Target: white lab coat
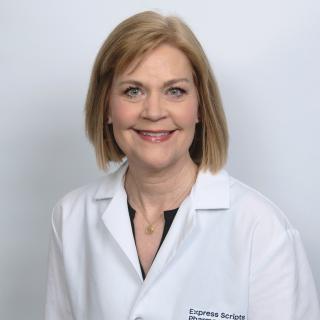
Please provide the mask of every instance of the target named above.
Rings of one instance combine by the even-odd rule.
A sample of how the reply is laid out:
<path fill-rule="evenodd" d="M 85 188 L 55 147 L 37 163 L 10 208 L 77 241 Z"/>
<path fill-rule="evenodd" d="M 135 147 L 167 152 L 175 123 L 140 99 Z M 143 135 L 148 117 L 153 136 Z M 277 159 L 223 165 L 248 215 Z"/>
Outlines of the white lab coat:
<path fill-rule="evenodd" d="M 279 209 L 262 195 L 233 178 L 223 171 L 213 175 L 207 171 L 200 171 L 196 182 L 190 194 L 181 205 L 166 237 L 144 282 L 143 281 L 129 217 L 125 192 L 122 179 L 127 166 L 126 161 L 118 170 L 99 181 L 69 193 L 56 206 L 52 215 L 52 233 L 49 257 L 46 309 L 46 320 L 121 320 L 136 319 L 159 320 L 200 320 L 204 319 L 261 320 L 320 320 L 320 312 L 316 290 L 307 259 L 298 233 Z"/>

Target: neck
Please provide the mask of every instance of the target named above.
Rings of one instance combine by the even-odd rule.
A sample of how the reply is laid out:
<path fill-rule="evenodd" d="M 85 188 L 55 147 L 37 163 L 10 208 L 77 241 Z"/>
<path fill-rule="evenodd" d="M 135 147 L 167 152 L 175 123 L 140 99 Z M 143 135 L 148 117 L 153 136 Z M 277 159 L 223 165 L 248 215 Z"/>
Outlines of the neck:
<path fill-rule="evenodd" d="M 184 161 L 183 165 L 177 164 L 164 170 L 156 171 L 146 170 L 141 167 L 136 167 L 129 162 L 125 185 L 126 190 L 130 204 L 137 210 L 142 210 L 147 216 L 152 217 L 166 210 L 170 210 L 179 207 L 181 203 L 189 193 L 195 181 L 197 174 L 197 166 L 190 157 L 187 161 Z"/>

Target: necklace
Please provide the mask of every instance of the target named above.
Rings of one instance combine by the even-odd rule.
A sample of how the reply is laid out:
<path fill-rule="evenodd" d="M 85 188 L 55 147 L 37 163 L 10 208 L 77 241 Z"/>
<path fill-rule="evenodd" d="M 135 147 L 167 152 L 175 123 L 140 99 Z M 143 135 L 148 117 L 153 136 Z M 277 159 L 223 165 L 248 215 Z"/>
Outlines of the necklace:
<path fill-rule="evenodd" d="M 147 226 L 144 227 L 144 233 L 148 235 L 152 235 L 155 230 L 158 223 L 162 220 L 163 214 L 161 214 L 152 224 L 149 220 L 145 215 L 142 210 L 140 211 L 139 212 L 147 223 Z M 135 204 L 134 207 L 136 207 Z"/>
<path fill-rule="evenodd" d="M 145 234 L 149 235 L 153 234 L 154 230 L 155 230 L 156 226 L 161 219 L 162 217 L 162 215 L 160 215 L 158 219 L 153 223 L 150 223 L 150 222 L 145 215 L 141 212 L 142 215 L 145 220 L 148 224 L 144 229 L 145 233 Z"/>
<path fill-rule="evenodd" d="M 164 212 L 164 210 L 162 213 L 153 223 L 149 221 L 147 217 L 145 215 L 142 210 L 140 211 L 139 211 L 144 219 L 147 223 L 147 226 L 144 227 L 144 233 L 147 235 L 152 235 L 154 232 L 156 228 L 156 227 L 163 216 Z M 175 199 L 171 206 L 168 207 L 171 208 L 172 208 L 174 204 L 182 202 L 180 201 L 186 197 L 186 196 L 190 191 L 192 187 L 195 182 L 197 175 L 198 171 L 198 167 L 195 176 L 195 177 L 191 182 L 191 183 L 181 195 L 179 195 L 179 197 Z M 125 183 L 126 185 L 127 178 L 127 171 L 125 175 Z M 136 207 L 134 204 L 133 202 L 134 207 Z"/>

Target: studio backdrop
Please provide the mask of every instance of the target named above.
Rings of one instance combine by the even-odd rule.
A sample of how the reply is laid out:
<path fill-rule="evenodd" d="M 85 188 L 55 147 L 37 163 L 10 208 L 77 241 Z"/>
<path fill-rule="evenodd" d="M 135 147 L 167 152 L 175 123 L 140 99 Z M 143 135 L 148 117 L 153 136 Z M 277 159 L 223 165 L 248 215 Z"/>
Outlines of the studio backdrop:
<path fill-rule="evenodd" d="M 21 320 L 43 320 L 50 218 L 53 205 L 68 191 L 92 181 L 105 173 L 97 170 L 93 149 L 86 140 L 84 129 L 84 104 L 90 73 L 97 51 L 108 34 L 121 20 L 137 12 L 150 9 L 182 17 L 200 40 L 212 64 L 221 92 L 230 132 L 230 147 L 227 168 L 230 174 L 262 192 L 282 209 L 302 237 L 318 289 L 320 285 L 319 229 L 320 225 L 320 169 L 319 127 L 320 111 L 320 2 L 316 0 L 218 1 L 139 1 L 119 0 L 115 1 L 79 0 L 33 1 L 3 0 L 0 5 L 1 58 L 0 89 L 1 100 L 0 129 L 1 154 L 0 251 L 0 319 Z"/>

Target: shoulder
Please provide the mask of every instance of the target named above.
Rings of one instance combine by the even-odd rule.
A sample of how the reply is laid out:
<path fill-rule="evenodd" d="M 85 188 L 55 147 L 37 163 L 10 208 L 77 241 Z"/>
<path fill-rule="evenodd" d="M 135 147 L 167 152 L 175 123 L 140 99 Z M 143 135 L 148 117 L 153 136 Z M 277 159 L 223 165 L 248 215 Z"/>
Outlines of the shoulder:
<path fill-rule="evenodd" d="M 233 177 L 229 176 L 230 186 L 230 213 L 233 215 L 236 228 L 240 234 L 248 235 L 248 241 L 250 245 L 252 268 L 252 274 L 273 262 L 276 266 L 275 257 L 279 257 L 279 261 L 290 261 L 289 264 L 294 265 L 299 263 L 294 261 L 294 252 L 303 246 L 299 231 L 292 225 L 287 216 L 276 204 L 258 191 Z"/>
<path fill-rule="evenodd" d="M 225 170 L 222 170 L 216 173 L 200 170 L 193 193 L 193 197 L 196 209 L 201 210 L 209 210 L 208 212 L 219 210 L 228 221 L 233 221 L 237 226 L 250 229 L 254 228 L 256 224 L 262 223 L 267 228 L 268 224 L 272 228 L 276 226 L 283 229 L 287 229 L 292 228 L 287 217 L 280 208 L 265 196 L 253 188 L 233 177 Z"/>
<path fill-rule="evenodd" d="M 294 229 L 287 216 L 276 204 L 260 192 L 235 178 L 229 175 L 230 197 L 230 210 L 236 214 L 240 215 L 242 219 L 249 219 L 258 226 L 261 225 L 267 230 L 271 231 L 275 231 L 275 230 L 288 232 L 289 230 L 293 231 Z"/>

